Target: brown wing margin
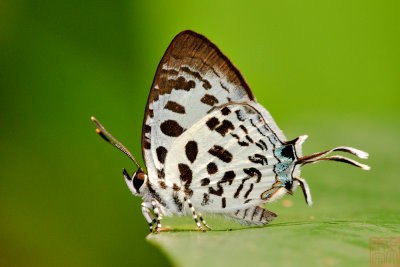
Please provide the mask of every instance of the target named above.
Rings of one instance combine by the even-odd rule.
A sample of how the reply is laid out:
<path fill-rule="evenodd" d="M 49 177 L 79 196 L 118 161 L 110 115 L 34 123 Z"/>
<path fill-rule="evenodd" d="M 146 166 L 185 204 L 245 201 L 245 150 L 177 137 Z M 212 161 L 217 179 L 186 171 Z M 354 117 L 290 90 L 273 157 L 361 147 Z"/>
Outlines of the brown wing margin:
<path fill-rule="evenodd" d="M 220 49 L 206 37 L 191 30 L 186 30 L 181 32 L 173 39 L 157 67 L 157 69 L 148 99 L 144 116 L 142 132 L 142 152 L 144 160 L 145 158 L 144 148 L 149 145 L 145 138 L 145 131 L 147 130 L 145 125 L 147 116 L 153 116 L 153 112 L 149 110 L 149 105 L 152 101 L 157 100 L 159 95 L 171 93 L 172 88 L 167 86 L 168 74 L 163 74 L 162 66 L 166 64 L 169 66 L 175 67 L 175 69 L 180 69 L 180 63 L 184 63 L 190 66 L 194 65 L 200 72 L 213 71 L 220 76 L 227 79 L 231 83 L 244 90 L 250 100 L 255 101 L 255 98 L 250 88 L 241 73 Z M 155 84 L 159 84 L 159 90 L 154 90 Z M 202 64 L 198 64 L 199 60 L 195 61 L 192 59 L 199 59 Z M 173 64 L 171 58 L 175 59 Z"/>

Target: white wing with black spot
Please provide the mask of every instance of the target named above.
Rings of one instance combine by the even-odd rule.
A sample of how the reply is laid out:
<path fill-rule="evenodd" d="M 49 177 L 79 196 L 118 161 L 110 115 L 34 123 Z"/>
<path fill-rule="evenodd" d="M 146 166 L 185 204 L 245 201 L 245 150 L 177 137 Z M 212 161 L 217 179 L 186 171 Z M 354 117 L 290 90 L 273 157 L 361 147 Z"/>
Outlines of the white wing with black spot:
<path fill-rule="evenodd" d="M 159 64 L 152 86 L 147 105 L 143 124 L 142 141 L 143 154 L 150 180 L 154 182 L 158 179 L 163 179 L 165 175 L 165 159 L 170 152 L 171 144 L 198 121 L 207 115 L 213 107 L 219 106 L 232 101 L 237 102 L 251 103 L 258 105 L 248 85 L 238 70 L 220 50 L 204 36 L 191 31 L 184 31 L 177 35 L 170 45 Z M 267 111 L 265 115 L 269 116 Z"/>
<path fill-rule="evenodd" d="M 265 203 L 284 186 L 277 178 L 276 167 L 281 160 L 273 152 L 284 144 L 285 139 L 278 136 L 274 129 L 270 128 L 270 122 L 264 118 L 261 111 L 250 104 L 230 103 L 212 111 L 185 132 L 173 143 L 165 160 L 165 179 L 168 186 L 178 185 L 189 195 L 193 204 L 197 209 L 208 212 L 227 213 Z"/>

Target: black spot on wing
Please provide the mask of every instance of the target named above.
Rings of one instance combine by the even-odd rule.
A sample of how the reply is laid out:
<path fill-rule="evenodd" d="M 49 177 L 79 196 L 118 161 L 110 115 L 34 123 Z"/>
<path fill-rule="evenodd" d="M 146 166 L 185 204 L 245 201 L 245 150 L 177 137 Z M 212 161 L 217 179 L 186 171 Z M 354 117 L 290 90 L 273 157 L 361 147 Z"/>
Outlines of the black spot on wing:
<path fill-rule="evenodd" d="M 231 110 L 227 107 L 225 107 L 221 109 L 221 113 L 226 116 L 230 114 L 231 112 Z"/>
<path fill-rule="evenodd" d="M 182 67 L 181 70 L 193 76 L 199 80 L 203 83 L 203 88 L 207 90 L 212 88 L 210 87 L 212 87 L 209 81 L 203 78 L 201 74 L 199 72 L 190 70 L 188 67 Z"/>
<path fill-rule="evenodd" d="M 167 149 L 165 147 L 161 146 L 160 146 L 158 147 L 157 147 L 156 151 L 157 157 L 159 161 L 159 162 L 163 164 L 165 161 L 165 160 L 167 153 Z"/>
<path fill-rule="evenodd" d="M 207 171 L 210 175 L 213 174 L 217 173 L 218 172 L 218 168 L 217 166 L 214 162 L 210 162 L 207 166 Z"/>
<path fill-rule="evenodd" d="M 253 183 L 250 185 L 250 187 L 246 193 L 245 192 L 244 198 L 248 198 L 249 195 L 253 189 L 254 186 Z"/>
<path fill-rule="evenodd" d="M 244 220 L 247 215 L 249 210 L 249 208 L 245 209 L 244 212 L 243 218 Z"/>
<path fill-rule="evenodd" d="M 242 182 L 237 189 L 234 195 L 234 198 L 238 198 L 240 193 L 243 188 L 243 183 L 244 185 L 245 180 L 242 180 Z"/>
<path fill-rule="evenodd" d="M 255 208 L 254 206 L 254 209 L 251 219 L 253 222 L 255 216 L 256 218 L 257 216 L 262 210 L 262 208 L 258 207 L 257 205 Z"/>
<path fill-rule="evenodd" d="M 241 141 L 239 136 L 236 134 L 232 134 L 231 132 L 231 136 L 237 139 L 239 141 L 237 141 L 240 146 L 249 146 L 249 143 L 245 141 Z"/>
<path fill-rule="evenodd" d="M 193 163 L 196 159 L 198 152 L 198 146 L 196 141 L 190 141 L 186 143 L 185 150 L 186 156 L 191 163 Z"/>
<path fill-rule="evenodd" d="M 173 186 L 173 190 L 176 191 L 180 191 L 181 189 L 178 185 L 174 183 Z"/>
<path fill-rule="evenodd" d="M 181 135 L 183 133 L 184 129 L 174 120 L 167 120 L 162 123 L 161 122 L 160 128 L 163 133 L 168 136 L 173 137 L 177 137 Z"/>
<path fill-rule="evenodd" d="M 251 162 L 258 164 L 264 165 L 268 165 L 268 162 L 266 157 L 260 154 L 253 154 L 255 155 L 251 156 L 248 157 Z"/>
<path fill-rule="evenodd" d="M 162 189 L 166 189 L 167 187 L 164 181 L 159 181 L 159 184 Z"/>
<path fill-rule="evenodd" d="M 181 163 L 179 164 L 178 165 L 178 169 L 180 173 L 180 178 L 182 182 L 184 185 L 185 190 L 184 190 L 187 195 L 191 196 L 193 193 L 193 191 L 189 189 L 192 181 L 192 171 L 188 165 Z"/>
<path fill-rule="evenodd" d="M 245 121 L 246 117 L 247 117 L 244 111 L 240 109 L 238 110 L 235 111 L 235 112 L 238 120 L 241 121 Z"/>
<path fill-rule="evenodd" d="M 147 125 L 144 125 L 143 131 L 146 133 L 150 133 L 151 131 L 151 126 L 150 126 L 146 124 Z"/>
<path fill-rule="evenodd" d="M 165 173 L 163 167 L 161 170 L 157 169 L 158 178 L 160 179 L 164 179 L 165 177 Z"/>
<path fill-rule="evenodd" d="M 248 178 L 244 178 L 239 186 L 236 191 L 234 195 L 234 198 L 238 198 L 242 189 L 243 189 L 244 185 L 244 183 L 250 178 L 246 177 Z"/>
<path fill-rule="evenodd" d="M 201 205 L 204 206 L 209 204 L 210 200 L 209 195 L 206 193 L 203 194 L 203 199 Z"/>
<path fill-rule="evenodd" d="M 220 82 L 220 84 L 221 88 L 222 88 L 229 93 L 230 92 L 228 88 L 221 83 L 223 82 Z M 228 102 L 231 102 L 231 100 L 228 96 L 227 98 Z"/>
<path fill-rule="evenodd" d="M 248 135 L 246 135 L 246 139 L 251 143 L 253 143 L 254 142 L 250 136 Z"/>
<path fill-rule="evenodd" d="M 166 105 L 165 104 L 164 109 L 167 109 L 173 112 L 181 114 L 185 114 L 185 110 L 184 106 L 181 105 L 174 101 L 168 101 Z"/>
<path fill-rule="evenodd" d="M 176 70 L 174 69 L 162 69 L 161 71 L 164 75 L 169 76 L 176 76 L 180 73 Z"/>
<path fill-rule="evenodd" d="M 210 106 L 213 106 L 219 102 L 217 98 L 214 96 L 209 94 L 205 94 L 200 100 L 201 102 Z"/>
<path fill-rule="evenodd" d="M 240 125 L 240 128 L 245 132 L 243 133 L 248 134 L 248 130 L 247 129 L 244 125 Z"/>
<path fill-rule="evenodd" d="M 200 180 L 201 184 L 201 186 L 205 186 L 209 185 L 210 181 L 210 179 L 208 178 L 204 178 Z"/>
<path fill-rule="evenodd" d="M 233 157 L 231 153 L 223 148 L 223 147 L 216 145 L 214 145 L 214 147 L 208 150 L 209 153 L 214 156 L 218 158 L 224 162 L 228 163 L 231 162 Z"/>
<path fill-rule="evenodd" d="M 231 185 L 236 175 L 235 175 L 234 171 L 226 171 L 224 175 L 221 180 L 217 182 L 217 189 L 213 188 L 214 187 L 209 187 L 209 193 L 212 194 L 219 196 L 223 196 L 222 195 L 224 191 L 222 186 L 220 185 L 228 182 L 230 186 Z"/>
<path fill-rule="evenodd" d="M 231 185 L 236 175 L 235 175 L 234 171 L 229 171 L 225 172 L 225 173 L 223 177 L 218 183 L 219 184 L 225 183 L 229 183 L 229 185 Z"/>
<path fill-rule="evenodd" d="M 206 123 L 206 124 L 210 130 L 214 130 L 219 123 L 219 120 L 215 117 L 213 117 L 209 119 Z"/>
<path fill-rule="evenodd" d="M 268 150 L 268 147 L 266 143 L 261 139 L 259 141 L 255 143 L 261 150 Z"/>
<path fill-rule="evenodd" d="M 257 177 L 256 183 L 259 183 L 261 179 L 262 175 L 260 171 L 257 169 L 253 167 L 249 168 L 244 168 L 243 171 L 250 177 L 258 176 Z"/>
<path fill-rule="evenodd" d="M 249 143 L 244 141 L 238 141 L 238 144 L 241 146 L 249 146 Z"/>
<path fill-rule="evenodd" d="M 176 79 L 168 79 L 167 83 L 167 87 L 169 88 L 173 88 L 176 90 L 183 90 L 188 91 L 192 89 L 193 88 L 195 88 L 196 84 L 193 80 L 185 81 L 187 80 L 183 77 L 181 76 Z"/>
<path fill-rule="evenodd" d="M 232 134 L 231 132 L 231 136 L 237 139 L 238 140 L 240 140 L 240 137 L 236 134 Z"/>
<path fill-rule="evenodd" d="M 233 130 L 235 128 L 232 123 L 228 120 L 223 120 L 222 124 L 216 128 L 216 131 L 222 135 L 223 136 L 227 135 L 226 134 L 229 130 Z"/>
<path fill-rule="evenodd" d="M 151 147 L 150 141 L 149 143 L 147 140 L 145 140 L 144 145 L 143 145 L 145 149 L 150 149 Z"/>
<path fill-rule="evenodd" d="M 261 128 L 257 127 L 253 121 L 253 119 L 250 119 L 250 122 L 253 127 L 257 129 L 257 130 L 261 135 L 266 136 L 260 129 Z"/>
<path fill-rule="evenodd" d="M 223 190 L 224 191 L 222 186 L 221 185 L 217 185 L 218 190 L 217 188 L 217 190 L 212 187 L 209 187 L 209 193 L 212 194 L 219 196 L 221 196 L 223 194 Z"/>

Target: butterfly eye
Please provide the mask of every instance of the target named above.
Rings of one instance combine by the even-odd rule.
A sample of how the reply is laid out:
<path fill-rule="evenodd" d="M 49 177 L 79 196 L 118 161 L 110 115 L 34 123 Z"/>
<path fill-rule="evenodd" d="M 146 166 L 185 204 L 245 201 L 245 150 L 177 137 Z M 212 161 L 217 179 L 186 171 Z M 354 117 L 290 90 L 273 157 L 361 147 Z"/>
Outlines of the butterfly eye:
<path fill-rule="evenodd" d="M 140 193 L 139 189 L 140 189 L 144 182 L 145 182 L 146 176 L 143 172 L 137 171 L 133 176 L 133 185 L 136 190 Z"/>

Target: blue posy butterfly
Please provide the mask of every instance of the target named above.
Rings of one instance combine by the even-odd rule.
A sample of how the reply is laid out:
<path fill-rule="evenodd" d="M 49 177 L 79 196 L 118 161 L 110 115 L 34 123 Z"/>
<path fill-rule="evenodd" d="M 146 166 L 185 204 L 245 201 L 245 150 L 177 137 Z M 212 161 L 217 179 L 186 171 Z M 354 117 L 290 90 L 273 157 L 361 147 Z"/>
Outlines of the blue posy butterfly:
<path fill-rule="evenodd" d="M 124 168 L 123 173 L 126 183 L 133 194 L 143 198 L 142 211 L 151 231 L 160 232 L 162 216 L 191 214 L 199 229 L 204 230 L 203 226 L 210 228 L 203 219 L 201 213 L 222 214 L 244 224 L 266 224 L 275 218 L 276 214 L 263 208 L 263 205 L 295 190 L 300 184 L 308 206 L 312 204 L 310 190 L 305 180 L 300 177 L 300 169 L 303 165 L 320 161 L 340 161 L 368 170 L 368 166 L 342 156 L 326 156 L 333 151 L 347 152 L 362 158 L 368 158 L 368 153 L 349 147 L 338 147 L 327 151 L 306 156 L 302 156 L 302 144 L 308 136 L 301 136 L 291 141 L 287 140 L 267 110 L 257 102 L 249 86 L 239 71 L 217 47 L 204 36 L 192 31 L 183 31 L 177 35 L 171 43 L 158 66 L 147 103 L 142 130 L 142 148 L 147 170 L 146 174 L 129 151 L 119 142 L 92 116 L 92 119 L 98 127 L 97 132 L 106 140 L 121 150 L 133 160 L 138 169 L 131 177 Z"/>

